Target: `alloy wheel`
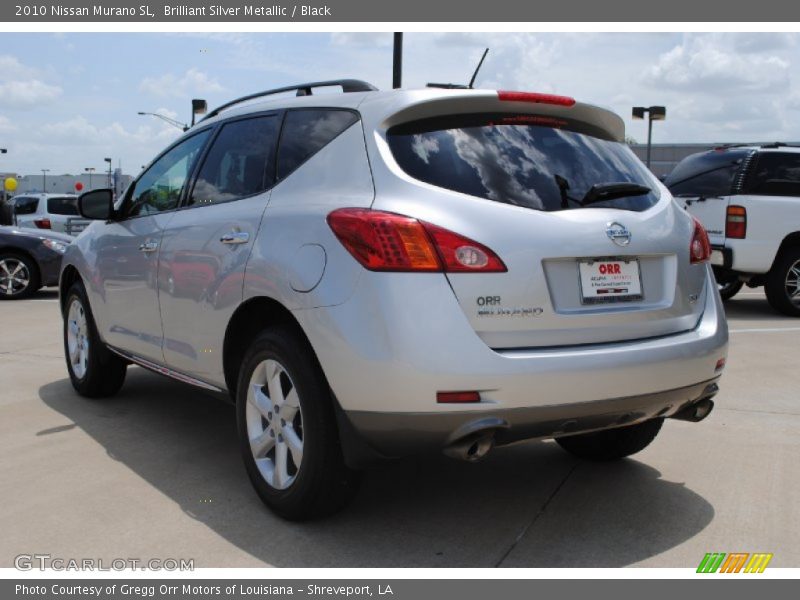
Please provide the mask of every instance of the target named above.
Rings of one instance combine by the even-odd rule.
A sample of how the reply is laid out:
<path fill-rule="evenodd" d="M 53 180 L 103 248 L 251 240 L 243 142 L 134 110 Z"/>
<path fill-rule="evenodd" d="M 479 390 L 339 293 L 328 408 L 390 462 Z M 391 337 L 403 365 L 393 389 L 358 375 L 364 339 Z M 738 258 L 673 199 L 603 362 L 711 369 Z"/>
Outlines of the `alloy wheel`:
<path fill-rule="evenodd" d="M 787 273 L 785 280 L 785 288 L 788 299 L 795 305 L 800 305 L 800 259 L 792 264 Z"/>
<path fill-rule="evenodd" d="M 302 464 L 303 454 L 303 426 L 302 409 L 297 389 L 287 371 L 280 362 L 269 358 L 258 364 L 251 377 L 247 393 L 246 418 L 247 432 L 251 451 L 260 474 L 273 489 L 284 490 L 291 486 L 298 474 Z"/>
<path fill-rule="evenodd" d="M 88 368 L 89 343 L 88 332 L 88 324 L 85 310 L 79 299 L 73 298 L 69 308 L 67 319 L 67 340 L 68 356 L 71 368 L 76 378 L 81 379 L 85 376 Z"/>
<path fill-rule="evenodd" d="M 0 259 L 0 293 L 10 296 L 21 294 L 27 289 L 30 284 L 30 273 L 26 265 L 18 259 L 11 257 Z"/>

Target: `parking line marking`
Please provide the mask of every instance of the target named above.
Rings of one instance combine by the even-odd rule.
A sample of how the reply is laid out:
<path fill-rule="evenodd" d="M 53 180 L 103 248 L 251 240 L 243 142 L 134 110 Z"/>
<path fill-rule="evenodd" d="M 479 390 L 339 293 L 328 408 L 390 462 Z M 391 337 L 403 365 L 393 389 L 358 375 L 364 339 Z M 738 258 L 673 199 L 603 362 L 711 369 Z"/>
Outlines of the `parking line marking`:
<path fill-rule="evenodd" d="M 787 332 L 800 331 L 800 327 L 787 327 L 783 328 L 759 328 L 737 329 L 730 329 L 728 333 L 750 333 L 773 332 Z"/>

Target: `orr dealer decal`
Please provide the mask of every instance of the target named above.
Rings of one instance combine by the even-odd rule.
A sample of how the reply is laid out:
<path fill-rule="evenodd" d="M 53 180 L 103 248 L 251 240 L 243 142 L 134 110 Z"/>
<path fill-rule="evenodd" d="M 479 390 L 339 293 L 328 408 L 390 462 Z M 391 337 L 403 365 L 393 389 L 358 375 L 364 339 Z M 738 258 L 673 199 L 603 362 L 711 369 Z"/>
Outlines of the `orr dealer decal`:
<path fill-rule="evenodd" d="M 502 300 L 501 296 L 480 296 L 475 300 L 478 307 L 477 316 L 480 317 L 537 317 L 543 315 L 543 309 L 540 307 L 510 307 L 506 308 L 501 306 Z"/>

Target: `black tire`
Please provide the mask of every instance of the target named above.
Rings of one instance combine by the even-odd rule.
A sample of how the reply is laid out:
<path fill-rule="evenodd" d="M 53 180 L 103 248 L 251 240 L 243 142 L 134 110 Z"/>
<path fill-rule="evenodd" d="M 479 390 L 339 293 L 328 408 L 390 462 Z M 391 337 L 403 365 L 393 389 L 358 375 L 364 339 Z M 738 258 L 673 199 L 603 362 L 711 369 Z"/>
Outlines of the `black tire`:
<path fill-rule="evenodd" d="M 790 294 L 794 292 L 800 292 L 800 247 L 791 247 L 782 252 L 776 263 L 767 275 L 765 290 L 768 302 L 776 310 L 788 316 L 800 317 L 800 294 L 792 298 Z"/>
<path fill-rule="evenodd" d="M 249 478 L 262 501 L 282 518 L 298 521 L 327 516 L 343 508 L 356 492 L 360 478 L 359 473 L 348 468 L 345 464 L 341 448 L 330 389 L 314 354 L 304 337 L 291 326 L 276 326 L 260 333 L 248 349 L 241 367 L 237 387 L 236 401 L 237 421 L 241 451 Z M 280 393 L 272 393 L 260 379 L 276 363 L 281 389 Z M 289 424 L 296 440 L 301 438 L 302 451 L 299 467 L 295 462 L 284 420 L 279 415 L 291 420 Z M 289 483 L 278 481 L 278 443 L 272 440 L 279 440 L 286 445 L 283 451 L 283 473 L 292 472 Z M 250 441 L 269 434 L 270 449 L 261 451 L 258 465 Z M 251 383 L 254 378 L 260 384 L 261 402 L 267 401 L 258 409 Z M 300 406 L 293 413 L 284 411 L 293 391 L 296 395 L 292 403 Z M 278 411 L 265 411 L 264 406 L 280 407 Z"/>
<path fill-rule="evenodd" d="M 608 461 L 620 459 L 639 452 L 649 445 L 655 438 L 660 430 L 664 419 L 658 418 L 633 425 L 601 431 L 558 438 L 555 439 L 561 447 L 570 453 L 580 458 L 593 461 Z"/>
<path fill-rule="evenodd" d="M 737 276 L 729 271 L 714 269 L 714 273 L 720 295 L 723 301 L 727 301 L 734 297 L 742 288 L 744 284 Z"/>
<path fill-rule="evenodd" d="M 7 300 L 15 300 L 27 298 L 40 289 L 40 278 L 38 266 L 32 258 L 22 253 L 4 252 L 0 254 L 0 299 Z M 18 266 L 20 270 L 13 278 L 9 276 Z M 11 283 L 11 293 L 8 293 L 8 283 Z M 27 282 L 20 284 L 20 280 Z"/>
<path fill-rule="evenodd" d="M 109 350 L 99 337 L 84 287 L 81 282 L 76 282 L 68 291 L 63 308 L 63 334 L 65 358 L 70 379 L 75 390 L 84 397 L 97 398 L 112 396 L 122 387 L 126 376 L 127 362 Z M 70 320 L 70 309 L 77 302 L 85 317 L 85 325 L 81 334 L 84 341 L 89 341 L 85 353 L 85 362 L 79 356 L 80 365 L 74 365 L 71 358 L 69 334 L 70 327 L 76 327 L 76 323 Z M 83 369 L 83 373 L 75 371 Z"/>

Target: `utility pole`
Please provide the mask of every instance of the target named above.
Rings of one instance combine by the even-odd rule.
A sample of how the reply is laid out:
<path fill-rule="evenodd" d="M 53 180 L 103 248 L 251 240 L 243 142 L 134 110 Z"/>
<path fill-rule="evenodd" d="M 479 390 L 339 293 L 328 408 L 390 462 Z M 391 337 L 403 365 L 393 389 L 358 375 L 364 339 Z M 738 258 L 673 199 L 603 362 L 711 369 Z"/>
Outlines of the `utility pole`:
<path fill-rule="evenodd" d="M 403 42 L 403 32 L 396 32 L 394 35 L 393 62 L 393 88 L 397 89 L 402 87 L 402 64 Z"/>
<path fill-rule="evenodd" d="M 43 193 L 47 193 L 46 182 L 46 173 L 50 171 L 50 169 L 41 169 L 41 170 L 43 174 Z"/>

